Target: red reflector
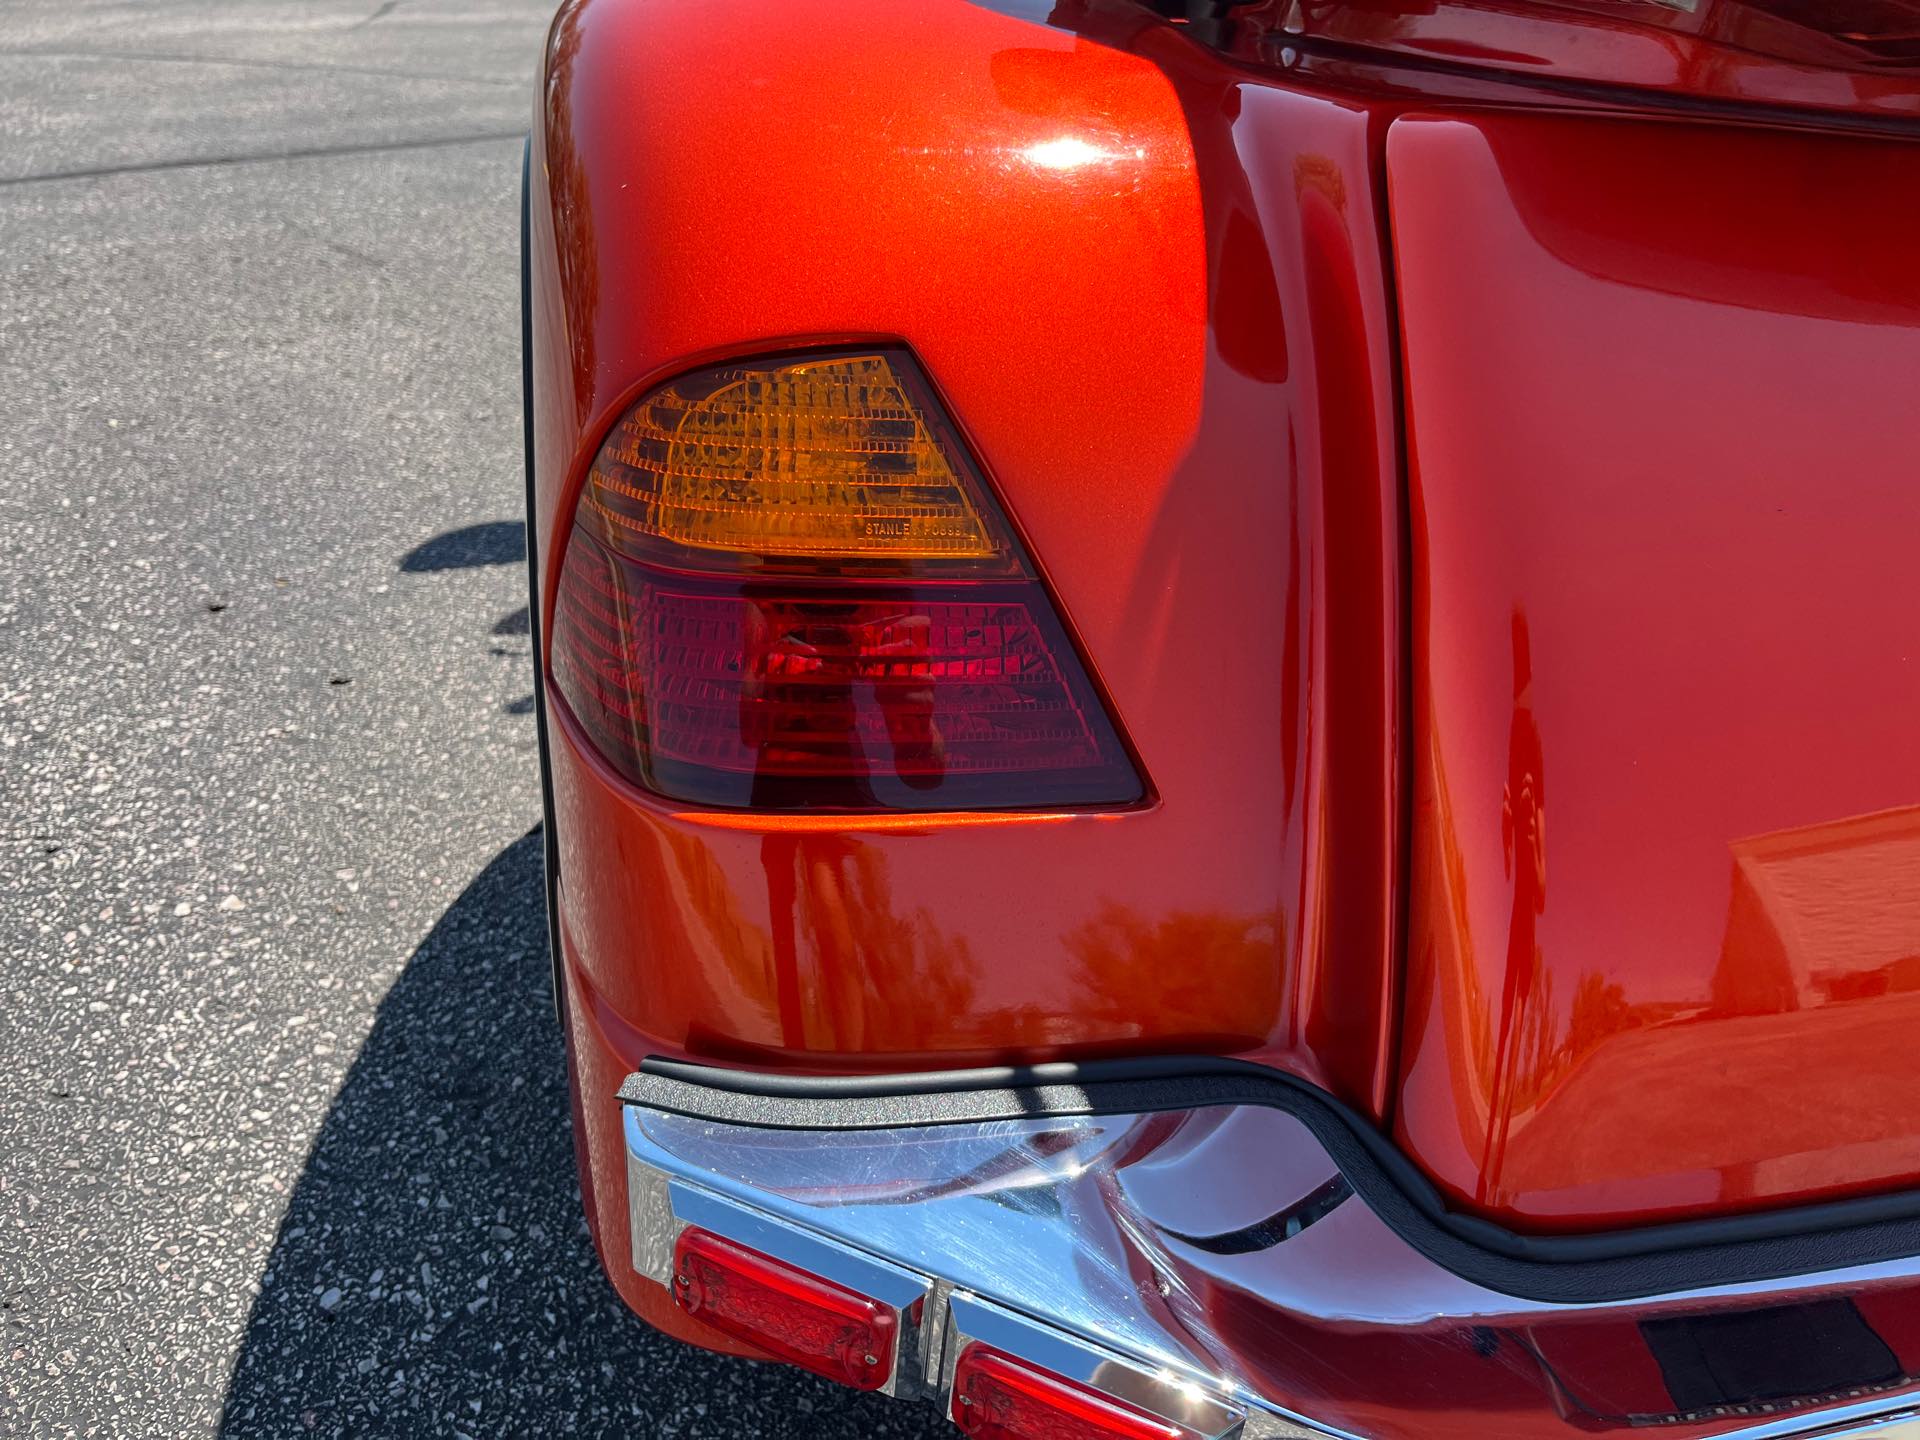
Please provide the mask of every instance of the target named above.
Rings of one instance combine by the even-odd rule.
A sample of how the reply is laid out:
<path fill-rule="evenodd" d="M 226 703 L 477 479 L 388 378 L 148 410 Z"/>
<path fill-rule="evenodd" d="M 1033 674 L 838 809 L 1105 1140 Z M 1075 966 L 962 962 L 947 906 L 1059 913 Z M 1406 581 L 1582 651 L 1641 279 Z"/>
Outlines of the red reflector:
<path fill-rule="evenodd" d="M 867 1297 L 698 1228 L 684 1229 L 675 1245 L 674 1297 L 684 1311 L 723 1333 L 752 1344 L 778 1358 L 856 1389 L 877 1390 L 892 1376 L 898 1325 L 894 1310 Z"/>
<path fill-rule="evenodd" d="M 1044 1371 L 976 1342 L 963 1351 L 955 1368 L 951 1417 L 964 1433 L 978 1440 L 1200 1440 L 1199 1432 L 1150 1414 L 1087 1387 Z"/>
<path fill-rule="evenodd" d="M 595 747 L 627 780 L 670 798 L 704 806 L 782 810 L 941 810 L 1130 804 L 1144 789 L 1045 589 L 909 356 L 890 351 L 858 359 L 803 358 L 689 375 L 646 396 L 610 434 L 589 476 L 562 562 L 550 657 L 555 687 Z"/>

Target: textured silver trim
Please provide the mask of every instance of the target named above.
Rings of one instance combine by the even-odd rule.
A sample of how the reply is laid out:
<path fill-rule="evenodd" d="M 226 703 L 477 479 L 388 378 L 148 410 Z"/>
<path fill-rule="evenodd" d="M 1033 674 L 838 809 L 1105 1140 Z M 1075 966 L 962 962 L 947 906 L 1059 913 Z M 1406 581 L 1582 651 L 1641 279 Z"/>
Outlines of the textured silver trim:
<path fill-rule="evenodd" d="M 665 1287 L 671 1282 L 674 1246 L 681 1226 L 675 1222 L 670 1195 L 670 1180 L 665 1172 L 648 1165 L 629 1152 L 628 1159 L 629 1224 L 631 1255 L 637 1273 Z"/>

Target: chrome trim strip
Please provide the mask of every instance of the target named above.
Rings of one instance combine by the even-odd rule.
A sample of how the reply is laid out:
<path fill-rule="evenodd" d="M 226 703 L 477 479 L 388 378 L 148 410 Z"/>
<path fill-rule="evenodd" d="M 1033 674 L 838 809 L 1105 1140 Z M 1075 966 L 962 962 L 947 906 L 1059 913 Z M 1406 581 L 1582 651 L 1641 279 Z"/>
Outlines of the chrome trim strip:
<path fill-rule="evenodd" d="M 1715 1440 L 1834 1440 L 1920 1440 L 1920 1411 L 1909 1396 L 1897 1401 L 1898 1409 L 1890 1412 L 1885 1399 L 1825 1411 L 1815 1415 L 1786 1418 L 1724 1434 Z"/>
<path fill-rule="evenodd" d="M 670 1286 L 673 1243 L 685 1225 L 696 1223 L 898 1308 L 903 1322 L 889 1393 L 949 1403 L 958 1353 L 973 1339 L 1103 1390 L 1223 1440 L 1360 1440 L 1356 1431 L 1302 1409 L 1392 1411 L 1392 1435 L 1423 1435 L 1434 1418 L 1408 1397 L 1474 1363 L 1480 1336 L 1507 1345 L 1573 1322 L 1631 1327 L 1644 1318 L 1750 1312 L 1839 1296 L 1879 1297 L 1877 1304 L 1920 1304 L 1920 1281 L 1912 1261 L 1686 1292 L 1655 1299 L 1572 1306 L 1525 1300 L 1470 1284 L 1412 1250 L 1356 1196 L 1294 1236 L 1248 1253 L 1215 1254 L 1178 1240 L 1196 1214 L 1217 1213 L 1220 1190 L 1255 1174 L 1233 1158 L 1285 1151 L 1297 1122 L 1269 1108 L 1214 1107 L 1184 1116 L 1041 1117 L 834 1135 L 739 1125 L 626 1106 L 631 1252 L 636 1273 Z M 1920 1394 L 1908 1389 L 1757 1420 L 1726 1415 L 1711 1440 L 1920 1440 Z M 1640 1434 L 1647 1421 L 1587 1414 L 1577 1424 L 1542 1387 L 1539 1436 Z M 1361 1371 L 1341 1342 L 1358 1334 L 1372 1347 Z M 1320 1174 L 1314 1154 L 1295 1154 L 1303 1186 Z M 1239 1319 L 1215 1308 L 1218 1296 L 1233 1296 Z M 1507 1423 L 1529 1418 L 1525 1408 L 1500 1412 Z M 1287 1176 L 1264 1171 L 1263 1194 Z"/>
<path fill-rule="evenodd" d="M 1720 1216 L 1658 1222 L 1600 1233 L 1518 1232 L 1456 1208 L 1386 1136 L 1334 1097 L 1302 1080 L 1266 1066 L 1215 1056 L 1159 1056 L 957 1071 L 825 1077 L 765 1074 L 648 1057 L 623 1083 L 618 1097 L 626 1104 L 718 1123 L 839 1135 L 1036 1117 L 1123 1116 L 1224 1107 L 1265 1107 L 1297 1118 L 1367 1204 L 1404 1242 L 1471 1284 L 1553 1305 L 1589 1305 L 1782 1279 L 1793 1285 L 1806 1277 L 1867 1265 L 1912 1265 L 1920 1253 L 1920 1188 Z"/>
<path fill-rule="evenodd" d="M 903 1312 L 928 1297 L 931 1279 L 817 1234 L 811 1233 L 685 1182 L 672 1180 L 669 1188 L 677 1231 L 691 1225 L 719 1234 Z"/>

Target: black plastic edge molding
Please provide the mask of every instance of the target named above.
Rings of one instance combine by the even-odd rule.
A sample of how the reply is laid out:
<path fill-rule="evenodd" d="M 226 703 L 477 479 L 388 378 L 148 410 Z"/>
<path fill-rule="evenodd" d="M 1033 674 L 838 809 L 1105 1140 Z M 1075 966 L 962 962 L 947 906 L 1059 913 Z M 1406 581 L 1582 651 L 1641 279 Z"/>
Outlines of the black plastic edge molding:
<path fill-rule="evenodd" d="M 519 263 L 524 462 L 526 502 L 526 551 L 529 593 L 529 635 L 533 666 L 533 690 L 543 809 L 543 864 L 553 1003 L 557 1022 L 565 1028 L 563 955 L 559 930 L 558 889 L 559 867 L 544 680 L 536 505 L 531 310 L 530 195 L 531 134 L 524 145 L 521 183 Z"/>
<path fill-rule="evenodd" d="M 720 1123 L 816 1131 L 880 1129 L 1054 1116 L 1145 1113 L 1226 1105 L 1257 1105 L 1283 1110 L 1307 1126 L 1367 1206 L 1415 1250 L 1464 1279 L 1510 1295 L 1558 1303 L 1597 1303 L 1823 1272 L 1920 1254 L 1920 1192 L 1907 1191 L 1750 1214 L 1643 1226 L 1598 1233 L 1538 1235 L 1520 1233 L 1453 1208 L 1427 1178 L 1370 1122 L 1318 1088 L 1265 1066 L 1221 1057 L 1168 1057 L 886 1075 L 833 1077 L 774 1075 L 648 1057 L 618 1092 L 623 1103 Z"/>

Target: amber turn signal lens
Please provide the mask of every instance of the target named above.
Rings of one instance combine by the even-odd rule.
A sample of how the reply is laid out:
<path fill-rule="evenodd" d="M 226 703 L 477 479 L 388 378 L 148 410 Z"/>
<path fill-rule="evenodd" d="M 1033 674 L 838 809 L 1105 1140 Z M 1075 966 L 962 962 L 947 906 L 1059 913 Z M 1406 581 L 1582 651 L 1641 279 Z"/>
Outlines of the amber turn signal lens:
<path fill-rule="evenodd" d="M 939 419 L 926 387 L 903 358 L 874 353 L 723 366 L 697 372 L 656 389 L 622 419 L 604 445 L 588 479 L 588 498 L 605 542 L 633 559 L 680 549 L 737 556 L 992 562 L 1005 559 L 1005 547 L 992 534 L 956 441 Z"/>

